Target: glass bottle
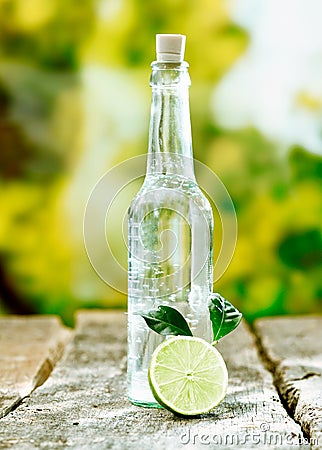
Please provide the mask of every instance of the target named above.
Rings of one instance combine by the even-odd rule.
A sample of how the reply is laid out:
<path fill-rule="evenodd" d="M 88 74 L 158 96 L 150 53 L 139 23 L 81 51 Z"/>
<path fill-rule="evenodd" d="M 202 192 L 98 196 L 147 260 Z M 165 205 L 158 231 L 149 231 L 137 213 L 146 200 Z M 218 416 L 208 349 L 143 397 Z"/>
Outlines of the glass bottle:
<path fill-rule="evenodd" d="M 190 85 L 187 63 L 183 61 L 185 35 L 157 35 L 157 61 L 152 63 L 152 73 L 150 81 L 152 92 L 148 155 L 146 176 L 142 187 L 131 203 L 128 216 L 129 224 L 128 306 L 128 397 L 132 403 L 144 406 L 158 407 L 149 386 L 147 372 L 152 353 L 164 338 L 148 328 L 143 318 L 135 313 L 147 312 L 161 305 L 169 305 L 179 310 L 185 317 L 194 335 L 211 341 L 211 326 L 209 318 L 208 303 L 209 296 L 212 291 L 212 271 L 213 216 L 210 204 L 198 186 L 194 175 L 188 90 Z"/>

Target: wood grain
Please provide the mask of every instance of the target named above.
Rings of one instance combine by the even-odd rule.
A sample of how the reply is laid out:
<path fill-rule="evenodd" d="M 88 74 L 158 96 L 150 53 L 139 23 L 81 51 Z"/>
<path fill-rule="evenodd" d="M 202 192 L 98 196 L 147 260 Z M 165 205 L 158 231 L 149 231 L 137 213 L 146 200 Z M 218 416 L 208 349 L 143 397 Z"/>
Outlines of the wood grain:
<path fill-rule="evenodd" d="M 35 388 L 43 383 L 47 379 L 56 363 L 61 356 L 67 341 L 70 335 L 70 331 L 62 325 L 61 321 L 57 317 L 39 316 L 17 317 L 19 316 L 6 316 L 0 318 L 0 418 L 7 414 L 13 408 L 25 397 L 31 393 Z"/>
<path fill-rule="evenodd" d="M 288 415 L 280 401 L 272 381 L 272 376 L 264 367 L 258 355 L 253 337 L 244 322 L 234 332 L 220 343 L 219 348 L 227 362 L 230 379 L 227 395 L 223 402 L 210 413 L 194 419 L 179 418 L 164 409 L 147 409 L 132 405 L 126 398 L 126 317 L 124 313 L 94 311 L 78 313 L 77 326 L 73 340 L 69 343 L 64 356 L 45 383 L 40 387 L 14 411 L 1 420 L 0 440 L 6 448 L 24 449 L 43 448 L 137 449 L 143 450 L 188 448 L 192 449 L 205 448 L 268 448 L 289 449 L 310 447 L 296 445 L 304 438 L 300 428 Z"/>
<path fill-rule="evenodd" d="M 287 408 L 294 419 L 301 424 L 302 428 L 310 438 L 312 449 L 322 449 L 322 316 L 317 317 L 305 316 L 303 317 L 284 317 L 259 319 L 255 323 L 255 330 L 265 359 L 269 368 L 273 374 L 275 383 Z"/>

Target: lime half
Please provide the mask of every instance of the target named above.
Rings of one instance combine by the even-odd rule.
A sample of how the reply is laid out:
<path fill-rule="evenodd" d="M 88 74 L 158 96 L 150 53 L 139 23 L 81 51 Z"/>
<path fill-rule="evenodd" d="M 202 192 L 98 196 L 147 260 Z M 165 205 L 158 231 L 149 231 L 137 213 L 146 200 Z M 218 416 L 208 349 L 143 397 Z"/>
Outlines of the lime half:
<path fill-rule="evenodd" d="M 193 416 L 208 412 L 216 406 L 225 396 L 228 383 L 228 375 L 225 363 L 220 353 L 206 341 L 197 337 L 183 336 L 177 336 L 166 340 L 157 347 L 152 356 L 148 373 L 150 385 L 154 396 L 161 405 L 174 413 L 186 416 Z"/>

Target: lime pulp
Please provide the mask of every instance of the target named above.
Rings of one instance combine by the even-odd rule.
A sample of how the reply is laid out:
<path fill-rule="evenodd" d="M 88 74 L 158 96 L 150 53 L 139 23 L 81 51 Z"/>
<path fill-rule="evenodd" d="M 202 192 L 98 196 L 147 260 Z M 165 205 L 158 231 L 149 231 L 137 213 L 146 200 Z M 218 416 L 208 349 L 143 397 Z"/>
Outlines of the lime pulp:
<path fill-rule="evenodd" d="M 163 406 L 174 413 L 186 416 L 193 416 L 208 412 L 220 403 L 226 393 L 228 382 L 228 375 L 225 363 L 220 353 L 206 341 L 197 337 L 183 336 L 177 336 L 166 340 L 157 347 L 152 356 L 148 373 L 150 386 L 156 400 Z"/>

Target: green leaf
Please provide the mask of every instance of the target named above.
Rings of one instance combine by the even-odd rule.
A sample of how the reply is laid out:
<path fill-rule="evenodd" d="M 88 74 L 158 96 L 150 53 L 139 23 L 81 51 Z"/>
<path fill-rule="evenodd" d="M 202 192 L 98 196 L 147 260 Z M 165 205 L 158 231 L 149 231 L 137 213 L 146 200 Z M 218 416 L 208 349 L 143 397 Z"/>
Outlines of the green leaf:
<path fill-rule="evenodd" d="M 154 331 L 161 335 L 175 335 L 192 336 L 192 333 L 190 329 L 188 324 L 185 319 L 178 310 L 169 306 L 162 305 L 158 307 L 158 308 L 147 313 L 138 313 L 136 314 L 141 315 L 149 327 Z"/>
<path fill-rule="evenodd" d="M 209 305 L 210 319 L 212 323 L 214 341 L 217 341 L 235 329 L 241 321 L 242 315 L 231 303 L 219 294 L 215 293 L 216 294 L 212 294 L 211 300 Z"/>

